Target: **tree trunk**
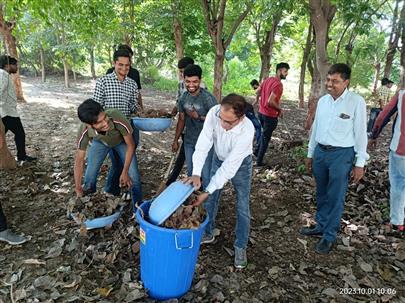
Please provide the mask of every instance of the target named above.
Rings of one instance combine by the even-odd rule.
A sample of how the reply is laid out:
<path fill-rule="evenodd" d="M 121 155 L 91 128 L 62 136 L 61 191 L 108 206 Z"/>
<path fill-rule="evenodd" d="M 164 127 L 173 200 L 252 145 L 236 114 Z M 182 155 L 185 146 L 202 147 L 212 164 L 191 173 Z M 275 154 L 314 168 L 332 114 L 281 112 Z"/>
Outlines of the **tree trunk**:
<path fill-rule="evenodd" d="M 223 80 L 222 82 L 223 74 L 223 65 L 225 57 L 224 55 L 224 51 L 223 50 L 222 54 L 217 52 L 216 57 L 215 55 L 214 75 L 214 81 L 213 94 L 216 98 L 219 103 L 222 99 L 222 92 Z"/>
<path fill-rule="evenodd" d="M 278 25 L 281 19 L 281 14 L 277 15 L 273 15 L 273 19 L 272 26 L 271 30 L 265 32 L 265 37 L 263 45 L 259 45 L 261 61 L 261 65 L 260 80 L 267 78 L 269 76 L 271 64 L 270 65 L 273 50 L 275 41 L 275 37 L 277 30 Z"/>
<path fill-rule="evenodd" d="M 176 57 L 178 61 L 184 57 L 183 37 L 182 36 L 182 27 L 179 20 L 178 19 L 174 11 L 173 24 L 174 38 L 176 50 Z M 181 75 L 179 70 L 177 70 L 177 75 L 179 80 L 181 79 Z"/>
<path fill-rule="evenodd" d="M 246 8 L 233 23 L 230 27 L 229 34 L 224 33 L 224 25 L 226 4 L 227 0 L 219 0 L 219 2 L 207 0 L 201 0 L 201 5 L 202 3 L 204 17 L 209 34 L 216 53 L 214 71 L 214 83 L 213 94 L 216 98 L 218 102 L 221 100 L 222 94 L 222 87 L 223 67 L 225 51 L 228 48 L 237 29 L 241 23 L 246 17 L 252 8 L 253 2 L 249 2 Z"/>
<path fill-rule="evenodd" d="M 400 23 L 401 31 L 401 41 L 402 43 L 400 61 L 400 88 L 405 89 L 405 11 L 403 8 L 401 11 Z"/>
<path fill-rule="evenodd" d="M 311 89 L 308 104 L 308 111 L 306 120 L 304 124 L 304 128 L 309 131 L 313 122 L 316 110 L 318 100 L 320 95 L 322 84 L 321 76 L 317 67 L 317 61 L 314 55 L 314 58 L 308 60 L 308 69 L 311 75 L 312 80 L 311 81 Z"/>
<path fill-rule="evenodd" d="M 94 46 L 92 46 L 88 48 L 90 56 L 90 60 L 91 74 L 93 79 L 96 79 L 95 63 L 94 50 Z"/>
<path fill-rule="evenodd" d="M 73 80 L 76 81 L 77 81 L 77 72 L 76 74 L 75 70 L 72 69 L 73 76 Z"/>
<path fill-rule="evenodd" d="M 316 46 L 316 62 L 317 68 L 320 74 L 320 78 L 322 83 L 326 82 L 327 73 L 330 66 L 328 59 L 327 52 L 327 45 L 329 40 L 328 35 L 330 25 L 336 12 L 336 7 L 331 4 L 330 0 L 310 0 L 309 2 L 311 23 L 313 24 L 315 32 Z M 318 98 L 326 93 L 325 85 L 321 85 L 320 95 L 316 96 Z"/>
<path fill-rule="evenodd" d="M 6 49 L 6 53 L 13 57 L 15 57 L 18 61 L 18 56 L 15 37 L 11 34 L 15 26 L 15 22 L 8 22 L 4 20 L 3 9 L 3 3 L 0 3 L 0 32 L 3 36 Z M 19 67 L 16 73 L 13 78 L 16 92 L 17 100 L 21 102 L 26 102 L 25 97 L 24 99 L 21 81 L 19 71 Z"/>
<path fill-rule="evenodd" d="M 381 69 L 381 63 L 379 62 L 374 65 L 375 69 L 375 73 L 374 76 L 373 85 L 372 94 L 376 94 L 379 78 L 380 73 Z"/>
<path fill-rule="evenodd" d="M 299 108 L 304 108 L 304 88 L 305 80 L 306 68 L 309 56 L 312 46 L 312 35 L 313 27 L 311 23 L 309 24 L 306 42 L 305 47 L 303 52 L 303 56 L 301 64 L 300 72 L 299 93 Z"/>
<path fill-rule="evenodd" d="M 44 83 L 46 82 L 46 78 L 45 61 L 45 57 L 44 50 L 41 44 L 40 44 L 39 48 L 40 56 L 41 74 L 41 78 L 43 84 Z"/>
<path fill-rule="evenodd" d="M 389 78 L 391 73 L 392 68 L 392 64 L 394 60 L 395 55 L 398 45 L 399 40 L 401 35 L 401 22 L 402 21 L 398 22 L 398 12 L 399 12 L 398 8 L 399 4 L 402 0 L 396 0 L 393 15 L 392 27 L 388 44 L 387 52 L 384 69 L 384 77 Z M 401 10 L 400 15 L 403 15 L 403 11 L 405 10 L 405 5 L 403 5 Z"/>

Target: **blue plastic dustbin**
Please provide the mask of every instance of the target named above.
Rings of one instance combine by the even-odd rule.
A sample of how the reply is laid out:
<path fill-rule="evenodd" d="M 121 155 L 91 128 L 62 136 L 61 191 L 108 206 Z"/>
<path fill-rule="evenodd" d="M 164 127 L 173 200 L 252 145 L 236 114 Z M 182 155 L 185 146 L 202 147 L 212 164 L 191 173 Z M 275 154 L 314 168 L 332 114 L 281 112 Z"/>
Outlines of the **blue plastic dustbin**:
<path fill-rule="evenodd" d="M 150 297 L 159 300 L 163 300 L 180 297 L 186 293 L 190 289 L 199 252 L 201 238 L 208 221 L 208 216 L 198 229 L 171 229 L 159 227 L 148 222 L 144 219 L 138 209 L 136 216 L 137 220 L 140 225 L 140 257 L 141 279 Z M 151 202 L 144 202 L 140 207 L 147 218 L 147 216 Z"/>

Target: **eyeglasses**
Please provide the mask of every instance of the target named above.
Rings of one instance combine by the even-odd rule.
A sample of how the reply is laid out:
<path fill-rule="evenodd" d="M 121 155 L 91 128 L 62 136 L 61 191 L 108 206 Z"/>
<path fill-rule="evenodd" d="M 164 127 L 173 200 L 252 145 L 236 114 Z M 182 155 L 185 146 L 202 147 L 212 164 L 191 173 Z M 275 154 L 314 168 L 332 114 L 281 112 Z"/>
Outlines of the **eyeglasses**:
<path fill-rule="evenodd" d="M 231 126 L 235 125 L 238 120 L 239 122 L 240 118 L 238 118 L 232 121 L 224 120 L 220 115 L 220 109 L 218 109 L 217 113 L 216 111 L 216 116 L 225 124 Z"/>

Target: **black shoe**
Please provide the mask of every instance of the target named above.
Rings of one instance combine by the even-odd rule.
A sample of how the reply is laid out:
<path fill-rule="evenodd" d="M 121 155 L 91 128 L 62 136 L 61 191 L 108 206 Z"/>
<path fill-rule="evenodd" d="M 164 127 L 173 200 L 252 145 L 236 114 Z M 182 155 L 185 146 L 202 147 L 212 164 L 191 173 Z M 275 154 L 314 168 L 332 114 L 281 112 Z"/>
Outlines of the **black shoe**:
<path fill-rule="evenodd" d="M 321 237 L 323 234 L 322 230 L 320 230 L 316 225 L 315 227 L 311 226 L 312 227 L 304 227 L 299 230 L 299 232 L 301 235 L 308 236 Z"/>
<path fill-rule="evenodd" d="M 36 157 L 32 157 L 27 155 L 23 158 L 19 158 L 18 161 L 24 161 L 31 162 L 37 160 L 37 159 Z"/>
<path fill-rule="evenodd" d="M 315 248 L 315 252 L 316 252 L 319 254 L 328 254 L 332 249 L 334 243 L 333 241 L 329 241 L 323 238 L 316 244 Z"/>

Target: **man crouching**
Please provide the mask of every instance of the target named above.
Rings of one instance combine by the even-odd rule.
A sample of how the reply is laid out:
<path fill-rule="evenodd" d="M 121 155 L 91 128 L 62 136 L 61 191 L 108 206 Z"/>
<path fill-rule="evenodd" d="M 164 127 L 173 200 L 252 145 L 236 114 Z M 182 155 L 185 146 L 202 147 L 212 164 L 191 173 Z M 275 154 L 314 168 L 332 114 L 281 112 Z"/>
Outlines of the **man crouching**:
<path fill-rule="evenodd" d="M 119 182 L 121 187 L 128 187 L 132 192 L 132 198 L 134 203 L 141 202 L 141 187 L 140 176 L 136 156 L 134 152 L 135 146 L 132 136 L 132 128 L 129 122 L 120 111 L 113 109 L 104 110 L 100 104 L 89 98 L 78 107 L 78 117 L 84 123 L 80 127 L 78 137 L 74 168 L 75 188 L 76 194 L 79 198 L 85 194 L 96 192 L 96 188 L 97 176 L 105 158 L 111 150 L 116 151 L 120 158 L 123 164 L 123 168 Z M 87 166 L 84 178 L 84 186 L 82 186 L 83 169 L 86 150 L 88 146 L 87 161 Z"/>

